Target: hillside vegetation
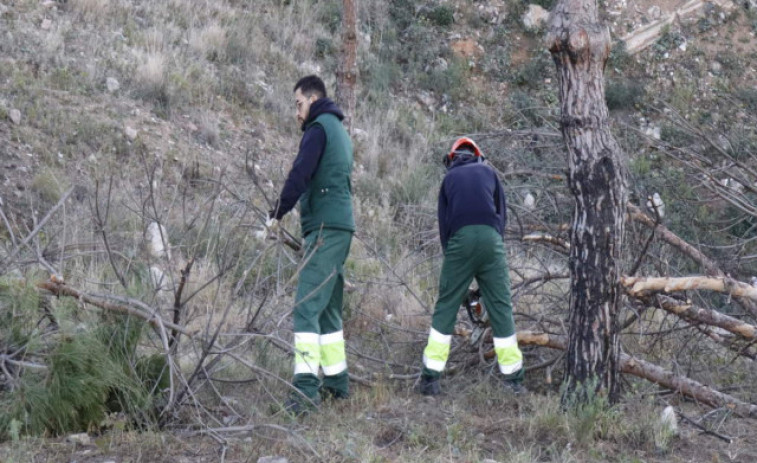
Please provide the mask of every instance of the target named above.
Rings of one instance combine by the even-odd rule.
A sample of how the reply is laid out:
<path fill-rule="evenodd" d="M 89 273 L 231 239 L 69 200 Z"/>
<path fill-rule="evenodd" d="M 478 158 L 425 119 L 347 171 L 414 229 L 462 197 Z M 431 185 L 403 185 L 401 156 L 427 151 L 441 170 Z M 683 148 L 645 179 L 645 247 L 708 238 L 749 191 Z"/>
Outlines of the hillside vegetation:
<path fill-rule="evenodd" d="M 515 0 L 358 0 L 358 104 L 353 118 L 355 157 L 353 184 L 357 230 L 346 267 L 350 288 L 345 301 L 345 327 L 353 394 L 348 401 L 324 404 L 317 413 L 295 420 L 279 408 L 291 388 L 291 313 L 298 267 L 299 221 L 296 212 L 284 218 L 287 243 L 266 240 L 264 217 L 279 192 L 300 142 L 291 88 L 300 76 L 318 73 L 333 93 L 341 43 L 341 0 L 0 0 L 0 461 L 154 462 L 251 461 L 274 455 L 293 461 L 501 461 L 526 462 L 755 461 L 757 450 L 754 423 L 725 406 L 711 407 L 627 374 L 620 404 L 609 407 L 600 396 L 588 405 L 560 409 L 561 351 L 524 345 L 529 396 L 515 398 L 502 391 L 491 356 L 491 332 L 479 330 L 462 311 L 441 399 L 428 400 L 413 392 L 437 290 L 441 258 L 436 219 L 436 196 L 444 170 L 440 159 L 457 136 L 466 134 L 478 141 L 506 186 L 509 220 L 506 234 L 517 329 L 564 336 L 569 303 L 566 240 L 574 206 L 565 181 L 566 159 L 561 137 L 555 67 L 544 43 L 544 25 L 523 26 L 529 4 Z M 749 284 L 757 273 L 757 162 L 756 12 L 750 4 L 709 4 L 667 26 L 649 47 L 630 55 L 620 39 L 682 6 L 684 2 L 606 2 L 602 7 L 614 40 L 604 83 L 614 131 L 629 163 L 631 199 L 653 225 L 629 218 L 625 269 L 634 276 L 675 277 L 706 274 Z M 672 315 L 658 300 L 630 298 L 621 315 L 623 351 L 753 404 L 756 400 L 753 339 Z M 676 292 L 674 302 L 716 311 L 755 326 L 757 309 L 728 292 Z M 670 404 L 683 416 L 678 431 L 659 421 L 660 412 Z M 707 257 L 694 259 L 669 237 L 679 237 Z M 656 193 L 664 203 L 664 214 L 656 214 L 651 200 Z M 533 2 L 548 10 L 552 0 Z"/>

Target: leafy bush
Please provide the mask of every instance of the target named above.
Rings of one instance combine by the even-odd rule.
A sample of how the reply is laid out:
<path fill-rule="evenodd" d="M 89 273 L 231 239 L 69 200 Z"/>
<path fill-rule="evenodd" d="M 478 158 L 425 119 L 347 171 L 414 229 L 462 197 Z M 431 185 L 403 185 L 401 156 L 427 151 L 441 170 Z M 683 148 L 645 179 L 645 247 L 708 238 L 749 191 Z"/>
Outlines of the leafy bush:
<path fill-rule="evenodd" d="M 432 23 L 437 26 L 441 27 L 445 27 L 449 26 L 454 23 L 454 13 L 453 8 L 447 5 L 439 5 L 425 12 L 424 17 L 428 19 Z"/>
<path fill-rule="evenodd" d="M 516 70 L 512 78 L 513 82 L 518 85 L 536 89 L 543 86 L 545 78 L 553 77 L 555 72 L 554 68 L 554 64 L 549 53 L 545 49 L 542 52 L 538 53 L 522 66 Z"/>
<path fill-rule="evenodd" d="M 637 81 L 625 80 L 618 80 L 610 79 L 607 83 L 605 91 L 605 97 L 607 105 L 610 110 L 633 109 L 636 104 L 639 103 L 644 94 L 644 86 Z"/>
<path fill-rule="evenodd" d="M 619 71 L 623 71 L 631 64 L 633 59 L 627 51 L 625 41 L 619 40 L 613 44 L 608 58 L 607 67 L 611 69 L 616 69 Z"/>

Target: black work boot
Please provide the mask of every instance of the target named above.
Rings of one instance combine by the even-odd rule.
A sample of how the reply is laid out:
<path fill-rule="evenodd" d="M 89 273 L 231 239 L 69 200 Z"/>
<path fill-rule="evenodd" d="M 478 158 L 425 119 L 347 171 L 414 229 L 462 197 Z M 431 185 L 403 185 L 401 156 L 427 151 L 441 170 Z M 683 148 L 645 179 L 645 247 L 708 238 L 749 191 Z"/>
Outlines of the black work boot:
<path fill-rule="evenodd" d="M 420 381 L 418 392 L 426 396 L 436 396 L 441 393 L 440 386 L 440 377 L 433 377 L 425 375 L 422 375 Z"/>
<path fill-rule="evenodd" d="M 307 414 L 309 411 L 308 407 L 299 400 L 298 400 L 293 397 L 291 397 L 284 402 L 283 407 L 286 412 L 295 417 L 301 416 Z"/>
<path fill-rule="evenodd" d="M 347 400 L 350 396 L 349 392 L 348 392 L 334 388 L 326 387 L 325 386 L 321 388 L 320 393 L 321 397 L 325 400 Z"/>
<path fill-rule="evenodd" d="M 504 380 L 505 391 L 514 395 L 524 395 L 528 393 L 527 389 L 522 383 L 522 381 L 518 380 Z"/>

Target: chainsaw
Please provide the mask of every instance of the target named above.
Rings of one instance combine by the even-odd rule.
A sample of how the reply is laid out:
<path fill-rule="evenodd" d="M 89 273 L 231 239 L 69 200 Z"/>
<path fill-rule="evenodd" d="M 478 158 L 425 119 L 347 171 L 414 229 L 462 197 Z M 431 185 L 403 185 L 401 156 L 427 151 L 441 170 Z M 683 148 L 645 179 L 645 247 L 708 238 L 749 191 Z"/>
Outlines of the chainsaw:
<path fill-rule="evenodd" d="M 479 341 L 485 330 L 489 325 L 489 317 L 486 308 L 481 299 L 480 289 L 469 289 L 467 294 L 462 303 L 466 310 L 473 326 L 473 329 L 469 340 L 471 345 L 476 345 Z"/>

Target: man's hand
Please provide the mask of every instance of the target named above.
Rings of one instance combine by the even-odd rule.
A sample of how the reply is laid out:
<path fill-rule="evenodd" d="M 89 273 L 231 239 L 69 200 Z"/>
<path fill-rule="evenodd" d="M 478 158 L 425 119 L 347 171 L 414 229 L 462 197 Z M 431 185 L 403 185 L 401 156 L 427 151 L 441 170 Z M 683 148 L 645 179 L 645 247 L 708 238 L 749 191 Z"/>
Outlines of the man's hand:
<path fill-rule="evenodd" d="M 272 218 L 266 220 L 265 226 L 268 232 L 267 238 L 273 240 L 279 240 L 281 236 L 281 229 L 279 221 Z"/>

